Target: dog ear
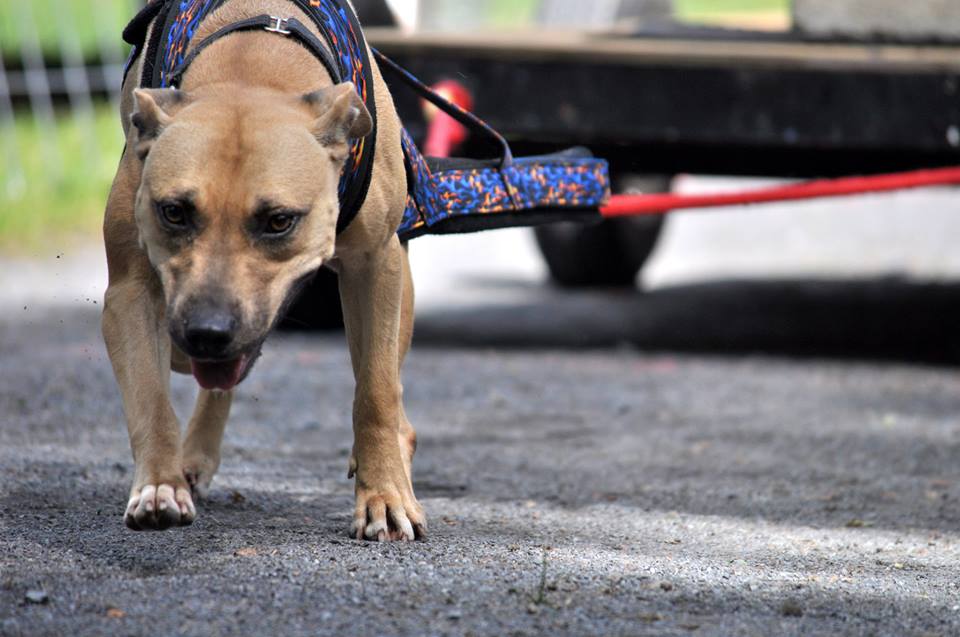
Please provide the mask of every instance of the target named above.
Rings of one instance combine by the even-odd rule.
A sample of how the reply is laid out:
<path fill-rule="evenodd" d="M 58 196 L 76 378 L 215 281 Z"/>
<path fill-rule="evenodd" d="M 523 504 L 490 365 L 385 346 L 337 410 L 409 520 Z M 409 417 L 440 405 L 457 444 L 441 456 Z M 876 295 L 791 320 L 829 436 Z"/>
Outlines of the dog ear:
<path fill-rule="evenodd" d="M 137 131 L 137 136 L 135 150 L 142 160 L 146 157 L 152 144 L 172 121 L 174 114 L 188 101 L 185 93 L 176 89 L 138 89 L 134 91 L 135 105 L 134 112 L 131 118 L 131 123 Z"/>
<path fill-rule="evenodd" d="M 302 99 L 308 106 L 316 117 L 311 130 L 320 143 L 332 149 L 338 155 L 346 156 L 346 145 L 352 140 L 365 137 L 373 131 L 373 123 L 369 112 L 358 94 L 354 84 L 347 82 L 304 95 Z"/>

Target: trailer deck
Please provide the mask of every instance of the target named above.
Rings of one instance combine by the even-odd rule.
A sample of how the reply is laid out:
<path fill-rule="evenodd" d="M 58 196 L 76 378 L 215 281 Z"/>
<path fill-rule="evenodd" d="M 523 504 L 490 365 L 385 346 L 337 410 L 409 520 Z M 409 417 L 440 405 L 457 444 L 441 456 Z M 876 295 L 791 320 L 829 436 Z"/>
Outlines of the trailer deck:
<path fill-rule="evenodd" d="M 427 82 L 453 77 L 466 85 L 476 97 L 475 111 L 509 139 L 523 155 L 582 143 L 610 161 L 615 172 L 743 174 L 781 176 L 824 176 L 871 173 L 960 163 L 960 46 L 952 44 L 915 44 L 806 41 L 790 34 L 760 34 L 706 28 L 693 33 L 599 34 L 569 32 L 497 33 L 419 33 L 411 36 L 392 29 L 369 29 L 370 42 Z M 403 119 L 415 133 L 422 128 L 418 104 L 396 91 Z M 467 148 L 466 154 L 483 153 L 483 147 Z"/>

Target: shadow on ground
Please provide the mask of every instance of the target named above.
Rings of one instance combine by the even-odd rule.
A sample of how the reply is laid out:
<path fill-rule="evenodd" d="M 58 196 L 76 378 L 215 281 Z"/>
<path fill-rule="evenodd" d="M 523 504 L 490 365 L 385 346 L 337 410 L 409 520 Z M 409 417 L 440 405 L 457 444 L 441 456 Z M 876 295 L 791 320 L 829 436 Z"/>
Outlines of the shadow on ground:
<path fill-rule="evenodd" d="M 473 280 L 469 283 L 478 290 L 514 288 L 525 299 L 518 303 L 431 311 L 418 317 L 416 337 L 419 346 L 574 348 L 599 348 L 629 344 L 648 351 L 720 353 L 764 353 L 801 357 L 829 357 L 866 360 L 889 360 L 950 365 L 960 364 L 960 284 L 917 282 L 891 277 L 874 279 L 828 280 L 804 279 L 774 280 L 731 280 L 664 288 L 651 291 L 561 291 L 501 280 Z"/>
<path fill-rule="evenodd" d="M 61 475 L 77 481 L 73 492 L 32 483 L 29 502 L 4 500 L 0 507 L 19 512 L 7 518 L 6 541 L 42 560 L 43 568 L 19 570 L 0 591 L 0 607 L 12 611 L 3 624 L 11 634 L 55 634 L 57 629 L 71 629 L 76 634 L 150 634 L 157 622 L 151 601 L 160 600 L 179 613 L 177 634 L 237 634 L 253 625 L 258 630 L 282 624 L 292 634 L 342 634 L 347 624 L 376 621 L 395 634 L 417 634 L 416 626 L 431 623 L 439 634 L 462 634 L 463 625 L 480 634 L 911 634 L 948 634 L 955 627 L 936 604 L 914 595 L 892 603 L 885 584 L 871 584 L 884 569 L 867 546 L 850 555 L 811 555 L 805 534 L 777 546 L 776 557 L 758 537 L 747 552 L 721 524 L 686 522 L 690 535 L 674 542 L 669 515 L 637 513 L 644 530 L 632 538 L 592 534 L 593 525 L 610 526 L 618 510 L 585 509 L 578 515 L 506 504 L 460 509 L 455 527 L 438 518 L 431 542 L 409 546 L 382 546 L 348 540 L 336 533 L 347 519 L 334 513 L 343 503 L 307 496 L 248 490 L 244 502 L 223 492 L 203 503 L 201 518 L 193 528 L 159 533 L 134 533 L 123 529 L 117 516 L 98 509 L 104 498 L 121 499 L 123 491 L 115 468 L 103 463 L 92 469 L 68 463 L 37 463 L 25 468 L 28 476 Z M 52 600 L 40 608 L 15 603 L 29 587 L 46 591 Z M 856 574 L 864 584 L 837 586 L 830 569 Z M 383 620 L 364 616 L 364 604 L 374 601 Z M 782 581 L 770 582 L 768 561 L 774 559 Z M 778 530 L 745 525 L 763 537 Z M 910 581 L 911 571 L 896 571 L 897 577 Z M 450 505 L 435 501 L 435 508 L 450 510 Z"/>
<path fill-rule="evenodd" d="M 506 635 L 959 634 L 955 603 L 960 529 L 956 370 L 747 357 L 648 355 L 628 348 L 570 351 L 628 342 L 650 349 L 741 353 L 757 351 L 933 361 L 956 318 L 955 287 L 884 282 L 730 282 L 651 292 L 566 294 L 521 288 L 522 304 L 426 314 L 404 371 L 406 408 L 421 434 L 414 479 L 431 521 L 431 542 L 406 546 L 381 546 L 347 540 L 353 486 L 345 477 L 354 382 L 343 336 L 278 335 L 235 402 L 221 471 L 194 527 L 158 534 L 125 531 L 121 518 L 132 469 L 116 386 L 98 334 L 98 308 L 25 309 L 17 322 L 0 322 L 0 563 L 0 635 L 155 634 L 163 609 L 175 609 L 178 635 L 245 634 L 342 635 L 361 627 L 380 634 Z M 188 408 L 194 387 L 175 382 L 174 402 Z M 45 604 L 25 601 L 27 592 L 40 588 L 50 598 Z"/>

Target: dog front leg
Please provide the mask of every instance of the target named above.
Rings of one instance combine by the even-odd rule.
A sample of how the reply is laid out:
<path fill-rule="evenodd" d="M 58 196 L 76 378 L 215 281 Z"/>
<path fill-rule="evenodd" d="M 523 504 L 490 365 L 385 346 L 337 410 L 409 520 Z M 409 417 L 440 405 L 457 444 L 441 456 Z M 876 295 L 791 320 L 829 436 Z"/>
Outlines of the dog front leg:
<path fill-rule="evenodd" d="M 196 512 L 182 467 L 179 424 L 169 400 L 169 380 L 172 344 L 165 326 L 162 294 L 151 272 L 137 275 L 131 274 L 111 282 L 106 294 L 102 323 L 103 335 L 121 393 L 135 465 L 135 474 L 125 515 L 126 526 L 136 530 L 159 530 L 192 523 Z"/>
<path fill-rule="evenodd" d="M 379 252 L 341 258 L 340 281 L 346 326 L 356 380 L 354 407 L 354 447 L 350 473 L 356 477 L 356 505 L 351 533 L 358 539 L 379 540 L 413 540 L 425 536 L 426 524 L 422 508 L 415 497 L 409 471 L 405 464 L 411 454 L 404 454 L 400 442 L 403 415 L 399 367 L 406 345 L 401 338 L 401 315 L 404 296 L 404 260 L 407 256 L 395 235 Z"/>
<path fill-rule="evenodd" d="M 216 392 L 201 390 L 198 396 L 194 412 L 189 423 L 183 445 L 183 462 L 184 474 L 195 495 L 203 498 L 207 496 L 212 480 L 220 465 L 220 455 L 221 445 L 233 398 L 233 392 Z"/>

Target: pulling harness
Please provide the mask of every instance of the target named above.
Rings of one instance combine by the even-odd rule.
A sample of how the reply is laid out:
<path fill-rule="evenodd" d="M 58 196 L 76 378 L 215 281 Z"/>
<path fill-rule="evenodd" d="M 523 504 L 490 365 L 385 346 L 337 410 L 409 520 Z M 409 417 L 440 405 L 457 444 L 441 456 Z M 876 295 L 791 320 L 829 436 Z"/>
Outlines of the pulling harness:
<path fill-rule="evenodd" d="M 608 164 L 581 147 L 550 155 L 515 159 L 506 140 L 478 117 L 448 101 L 378 51 L 368 48 L 356 15 L 348 0 L 289 0 L 312 19 L 323 38 L 322 42 L 297 18 L 259 15 L 223 27 L 194 45 L 192 39 L 202 20 L 230 0 L 155 0 L 146 6 L 124 30 L 123 39 L 134 46 L 125 73 L 132 69 L 134 61 L 143 55 L 143 69 L 138 85 L 143 88 L 177 88 L 192 62 L 213 42 L 238 32 L 265 31 L 295 40 L 319 60 L 335 84 L 352 81 L 371 116 L 374 129 L 368 137 L 354 141 L 339 183 L 340 212 L 337 226 L 338 234 L 347 228 L 363 206 L 370 183 L 376 146 L 377 116 L 370 51 L 383 72 L 414 91 L 478 135 L 491 140 L 499 149 L 499 158 L 491 160 L 423 157 L 405 128 L 400 132 L 409 183 L 407 205 L 398 234 L 405 241 L 424 234 L 462 233 L 596 216 L 610 195 Z M 156 23 L 147 42 L 150 23 Z"/>

